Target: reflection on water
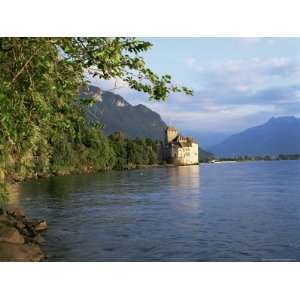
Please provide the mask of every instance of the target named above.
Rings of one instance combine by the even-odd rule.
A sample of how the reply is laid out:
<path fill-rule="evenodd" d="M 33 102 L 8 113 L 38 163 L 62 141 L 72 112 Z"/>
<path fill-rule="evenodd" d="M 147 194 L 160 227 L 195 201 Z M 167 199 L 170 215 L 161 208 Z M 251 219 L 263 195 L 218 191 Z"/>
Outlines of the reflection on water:
<path fill-rule="evenodd" d="M 18 184 L 9 185 L 11 184 L 7 185 L 7 190 L 9 197 L 9 203 L 7 203 L 5 204 L 9 206 L 13 206 L 17 207 L 23 205 L 20 203 L 21 197 L 21 193 L 20 195 L 21 188 L 22 187 Z"/>
<path fill-rule="evenodd" d="M 200 212 L 201 199 L 199 199 L 200 190 L 200 170 L 198 166 L 188 166 L 190 167 L 173 168 L 169 169 L 168 175 L 170 182 L 170 196 L 171 204 L 175 209 L 198 213 Z M 172 201 L 172 199 L 176 199 L 176 201 Z"/>
<path fill-rule="evenodd" d="M 46 218 L 49 224 L 44 247 L 52 260 L 57 261 L 241 261 L 273 260 L 280 259 L 300 260 L 300 245 L 299 241 L 300 223 L 300 204 L 299 197 L 300 161 L 285 161 L 283 162 L 264 162 L 225 164 L 216 164 L 186 167 L 152 169 L 118 172 L 110 172 L 91 175 L 56 177 L 41 180 L 24 182 L 14 192 L 16 202 L 23 206 L 29 217 Z"/>

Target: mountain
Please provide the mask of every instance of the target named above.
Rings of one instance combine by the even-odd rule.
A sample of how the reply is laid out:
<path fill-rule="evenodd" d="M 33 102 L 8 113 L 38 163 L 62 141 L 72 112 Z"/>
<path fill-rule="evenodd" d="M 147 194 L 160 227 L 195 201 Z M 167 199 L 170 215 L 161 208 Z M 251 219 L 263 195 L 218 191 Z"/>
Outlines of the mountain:
<path fill-rule="evenodd" d="M 101 91 L 97 86 L 89 86 L 87 90 L 81 92 L 81 98 L 93 98 L 98 101 L 87 109 L 87 115 L 90 120 L 99 122 L 104 125 L 103 131 L 107 136 L 117 131 L 121 131 L 128 137 L 134 138 L 137 137 L 147 137 L 153 139 L 164 139 L 164 131 L 166 125 L 158 113 L 155 112 L 141 104 L 134 106 L 129 103 L 121 96 L 108 91 Z"/>
<path fill-rule="evenodd" d="M 205 150 L 200 147 L 198 149 L 198 153 L 199 161 L 202 162 L 207 162 L 213 159 L 214 159 L 214 155 L 211 153 Z"/>
<path fill-rule="evenodd" d="M 152 139 L 164 140 L 164 131 L 167 126 L 158 113 L 155 112 L 143 105 L 138 105 L 134 106 L 127 102 L 124 98 L 117 94 L 106 91 L 101 91 L 97 86 L 90 86 L 85 90 L 81 90 L 81 98 L 86 99 L 91 98 L 95 100 L 95 104 L 86 108 L 86 114 L 89 120 L 93 122 L 99 122 L 104 125 L 103 131 L 105 135 L 109 135 L 117 131 L 121 131 L 125 136 L 133 138 L 138 137 L 148 137 Z M 213 154 L 204 150 L 199 147 L 199 157 L 201 161 L 206 161 L 212 158 Z"/>
<path fill-rule="evenodd" d="M 193 130 L 186 129 L 184 133 L 188 136 L 193 136 L 194 139 L 200 142 L 199 143 L 199 144 L 206 149 L 208 149 L 213 146 L 222 142 L 227 138 L 232 135 L 232 133 L 212 132 L 203 131 Z"/>
<path fill-rule="evenodd" d="M 300 154 L 300 119 L 292 116 L 272 118 L 267 122 L 259 126 L 253 127 L 239 133 L 231 136 L 224 141 L 210 148 L 209 150 L 216 155 L 222 157 L 232 157 L 242 155 L 256 156 L 263 155 L 295 154 Z"/>

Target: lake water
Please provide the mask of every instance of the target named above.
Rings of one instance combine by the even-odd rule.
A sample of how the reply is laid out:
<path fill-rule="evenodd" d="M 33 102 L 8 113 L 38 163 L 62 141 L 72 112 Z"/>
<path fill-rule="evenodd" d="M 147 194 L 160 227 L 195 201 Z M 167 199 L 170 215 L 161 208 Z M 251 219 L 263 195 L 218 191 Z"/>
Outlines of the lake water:
<path fill-rule="evenodd" d="M 300 161 L 276 161 L 274 162 L 256 162 L 213 164 L 204 164 L 197 166 L 170 168 L 160 168 L 119 172 L 115 171 L 93 175 L 65 176 L 25 182 L 17 186 L 13 199 L 24 208 L 28 217 L 46 218 L 50 229 L 44 234 L 46 241 L 44 247 L 50 261 L 270 261 L 300 261 Z"/>

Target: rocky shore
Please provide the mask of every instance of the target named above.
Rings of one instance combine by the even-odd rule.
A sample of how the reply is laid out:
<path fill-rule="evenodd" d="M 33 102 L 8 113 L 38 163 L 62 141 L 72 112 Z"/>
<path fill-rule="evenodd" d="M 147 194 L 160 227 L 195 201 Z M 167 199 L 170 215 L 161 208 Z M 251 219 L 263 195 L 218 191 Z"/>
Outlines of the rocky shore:
<path fill-rule="evenodd" d="M 46 257 L 40 247 L 40 246 L 43 241 L 43 237 L 41 236 L 41 232 L 47 229 L 47 223 L 43 220 L 27 220 L 23 212 L 20 208 L 13 208 L 15 209 L 6 210 L 0 209 L 0 261 L 31 261 L 29 262 L 43 261 Z"/>

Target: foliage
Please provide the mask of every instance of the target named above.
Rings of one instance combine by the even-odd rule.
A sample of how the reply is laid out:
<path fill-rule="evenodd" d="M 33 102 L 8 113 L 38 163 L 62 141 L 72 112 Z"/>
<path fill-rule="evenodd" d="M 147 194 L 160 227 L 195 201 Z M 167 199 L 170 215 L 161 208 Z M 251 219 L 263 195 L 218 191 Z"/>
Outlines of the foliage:
<path fill-rule="evenodd" d="M 144 59 L 140 54 L 149 50 L 152 46 L 151 42 L 144 41 L 134 38 L 89 38 L 72 38 L 58 39 L 57 44 L 65 54 L 67 60 L 78 65 L 83 69 L 87 69 L 92 77 L 96 76 L 102 79 L 119 78 L 128 83 L 130 88 L 147 93 L 152 100 L 166 100 L 168 96 L 171 92 L 183 92 L 192 96 L 192 90 L 186 87 L 179 87 L 171 83 L 171 75 L 165 75 L 159 76 L 146 66 Z"/>
<path fill-rule="evenodd" d="M 148 68 L 140 54 L 150 49 L 152 44 L 133 38 L 0 38 L 0 197 L 4 198 L 3 182 L 8 179 L 18 180 L 39 175 L 56 174 L 94 170 L 107 170 L 115 167 L 120 168 L 130 161 L 137 163 L 154 161 L 151 150 L 141 142 L 134 142 L 129 159 L 128 152 L 123 153 L 128 147 L 129 141 L 113 143 L 101 134 L 99 127 L 88 124 L 83 116 L 82 105 L 79 98 L 79 91 L 87 84 L 85 76 L 86 72 L 101 79 L 119 78 L 128 83 L 131 88 L 148 93 L 150 99 L 165 100 L 171 92 L 183 92 L 189 94 L 193 93 L 189 89 L 172 85 L 170 75 L 158 76 Z M 148 154 L 144 157 L 142 153 L 146 148 Z"/>
<path fill-rule="evenodd" d="M 139 165 L 143 165 L 154 164 L 158 163 L 156 148 L 156 143 L 158 142 L 148 139 L 143 139 L 137 138 L 133 140 L 131 139 L 125 139 L 122 133 L 115 133 L 109 137 L 110 141 L 115 153 L 116 157 L 114 168 L 117 169 L 127 169 Z"/>

